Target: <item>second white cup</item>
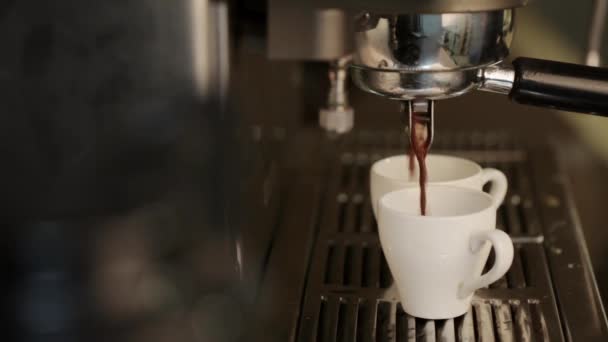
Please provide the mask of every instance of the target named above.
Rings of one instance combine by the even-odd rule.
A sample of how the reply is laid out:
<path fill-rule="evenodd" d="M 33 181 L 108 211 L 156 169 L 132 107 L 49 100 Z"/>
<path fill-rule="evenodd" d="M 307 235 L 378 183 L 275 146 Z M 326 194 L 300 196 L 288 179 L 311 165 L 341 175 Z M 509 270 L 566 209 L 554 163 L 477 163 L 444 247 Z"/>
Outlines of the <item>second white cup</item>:
<path fill-rule="evenodd" d="M 508 184 L 507 178 L 501 171 L 491 168 L 484 168 L 470 160 L 452 156 L 431 154 L 427 156 L 426 161 L 428 173 L 428 183 L 463 187 L 478 190 L 482 190 L 485 184 L 491 183 L 490 195 L 497 207 L 502 203 L 507 192 Z M 377 218 L 378 201 L 385 194 L 398 190 L 411 187 L 419 187 L 419 178 L 417 162 L 414 173 L 410 176 L 409 165 L 409 157 L 405 155 L 397 155 L 379 160 L 372 165 L 370 172 L 370 184 L 371 202 L 374 214 Z"/>

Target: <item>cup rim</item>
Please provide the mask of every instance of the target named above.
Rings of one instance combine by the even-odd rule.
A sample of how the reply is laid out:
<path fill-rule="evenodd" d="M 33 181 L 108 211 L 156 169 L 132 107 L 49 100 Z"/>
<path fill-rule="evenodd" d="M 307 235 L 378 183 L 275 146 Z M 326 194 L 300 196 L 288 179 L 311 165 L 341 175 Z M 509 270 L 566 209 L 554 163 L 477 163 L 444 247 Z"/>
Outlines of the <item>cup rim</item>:
<path fill-rule="evenodd" d="M 395 214 L 409 218 L 424 220 L 433 220 L 460 219 L 467 218 L 481 214 L 489 210 L 496 210 L 498 209 L 494 204 L 493 198 L 488 194 L 482 191 L 468 188 L 450 185 L 427 183 L 427 190 L 435 188 L 445 188 L 462 192 L 474 193 L 476 195 L 486 198 L 488 201 L 487 205 L 480 209 L 472 212 L 460 215 L 438 216 L 426 216 L 404 212 L 387 205 L 383 204 L 388 196 L 403 192 L 409 192 L 420 191 L 420 187 L 405 188 L 389 192 L 383 195 L 378 202 L 378 209 L 379 213 L 383 210 L 388 210 Z"/>
<path fill-rule="evenodd" d="M 429 180 L 429 184 L 444 184 L 449 185 L 450 183 L 462 181 L 478 177 L 482 173 L 483 169 L 479 164 L 471 160 L 457 156 L 442 154 L 430 154 L 426 157 L 428 162 L 429 158 L 436 159 L 450 159 L 459 161 L 472 166 L 476 169 L 476 172 L 464 178 L 456 178 L 448 180 L 434 181 Z M 408 158 L 408 154 L 397 154 L 380 159 L 373 163 L 370 172 L 386 179 L 402 184 L 409 184 L 418 183 L 418 180 L 406 180 L 388 176 L 378 171 L 379 165 L 386 163 L 390 160 L 404 158 L 404 159 Z"/>

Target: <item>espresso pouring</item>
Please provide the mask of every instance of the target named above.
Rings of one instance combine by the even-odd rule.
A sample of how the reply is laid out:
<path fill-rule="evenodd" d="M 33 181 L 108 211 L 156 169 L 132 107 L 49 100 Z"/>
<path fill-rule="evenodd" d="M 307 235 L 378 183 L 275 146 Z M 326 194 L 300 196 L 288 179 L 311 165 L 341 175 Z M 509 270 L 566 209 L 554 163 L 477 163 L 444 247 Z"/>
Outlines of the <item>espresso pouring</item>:
<path fill-rule="evenodd" d="M 414 158 L 418 161 L 419 173 L 420 201 L 420 211 L 422 216 L 426 215 L 426 185 L 428 176 L 428 172 L 426 164 L 426 158 L 430 146 L 427 141 L 428 127 L 421 117 L 418 113 L 412 112 L 411 125 L 409 139 L 410 139 L 409 160 L 409 167 L 410 177 L 414 174 L 415 162 Z"/>

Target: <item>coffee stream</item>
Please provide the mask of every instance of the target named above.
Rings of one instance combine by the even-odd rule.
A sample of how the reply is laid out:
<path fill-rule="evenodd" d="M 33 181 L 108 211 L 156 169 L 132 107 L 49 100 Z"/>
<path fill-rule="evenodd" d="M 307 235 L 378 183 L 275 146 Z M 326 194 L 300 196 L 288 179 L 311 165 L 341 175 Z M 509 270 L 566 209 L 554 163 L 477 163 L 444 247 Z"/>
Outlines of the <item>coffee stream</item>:
<path fill-rule="evenodd" d="M 412 126 L 410 130 L 409 168 L 410 173 L 410 177 L 413 177 L 415 165 L 414 157 L 418 161 L 419 169 L 420 202 L 420 209 L 421 215 L 426 216 L 426 190 L 427 176 L 426 158 L 429 147 L 426 142 L 427 132 L 427 126 L 419 117 L 418 113 L 412 113 Z"/>
<path fill-rule="evenodd" d="M 408 150 L 409 162 L 409 178 L 412 179 L 415 175 L 415 158 L 416 158 L 413 147 L 410 139 L 409 152 Z"/>

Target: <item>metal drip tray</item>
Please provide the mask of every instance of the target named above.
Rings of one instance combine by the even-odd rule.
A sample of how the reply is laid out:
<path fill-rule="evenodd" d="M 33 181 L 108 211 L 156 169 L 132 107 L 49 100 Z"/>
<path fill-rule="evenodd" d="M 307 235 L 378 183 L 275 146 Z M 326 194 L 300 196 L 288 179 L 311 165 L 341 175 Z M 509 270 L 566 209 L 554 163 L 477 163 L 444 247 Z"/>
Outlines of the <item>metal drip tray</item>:
<path fill-rule="evenodd" d="M 488 288 L 477 291 L 471 309 L 466 315 L 454 319 L 433 321 L 414 318 L 406 314 L 401 308 L 389 269 L 382 253 L 369 200 L 369 170 L 371 163 L 385 156 L 403 153 L 405 149 L 404 139 L 399 134 L 362 132 L 346 137 L 334 158 L 329 173 L 324 201 L 319 210 L 318 229 L 311 258 L 296 334 L 299 341 L 608 341 L 605 318 L 578 223 L 564 183 L 548 151 L 529 151 L 513 144 L 505 135 L 437 134 L 444 139 L 435 142 L 433 153 L 459 155 L 504 171 L 510 181 L 509 192 L 497 216 L 498 226 L 512 236 L 516 246 L 515 263 L 505 277 Z"/>
<path fill-rule="evenodd" d="M 476 300 L 471 311 L 465 315 L 454 319 L 433 321 L 417 319 L 404 313 L 400 305 L 389 301 L 372 301 L 366 300 L 352 301 L 343 297 L 331 295 L 322 299 L 320 307 L 320 320 L 316 336 L 301 336 L 302 339 L 317 341 L 508 341 L 559 341 L 564 339 L 559 331 L 550 331 L 540 305 L 535 302 L 522 302 L 518 300 Z"/>
<path fill-rule="evenodd" d="M 506 276 L 490 288 L 477 291 L 472 310 L 463 317 L 450 320 L 433 321 L 414 318 L 404 313 L 398 302 L 398 295 L 377 240 L 372 237 L 355 241 L 347 237 L 341 242 L 331 241 L 326 246 L 327 251 L 320 274 L 311 274 L 311 278 L 322 279 L 320 286 L 308 289 L 312 296 L 308 296 L 302 316 L 300 341 L 495 341 L 563 341 L 556 305 L 553 296 L 548 296 L 552 291 L 542 248 L 535 244 L 517 245 L 514 265 Z"/>

